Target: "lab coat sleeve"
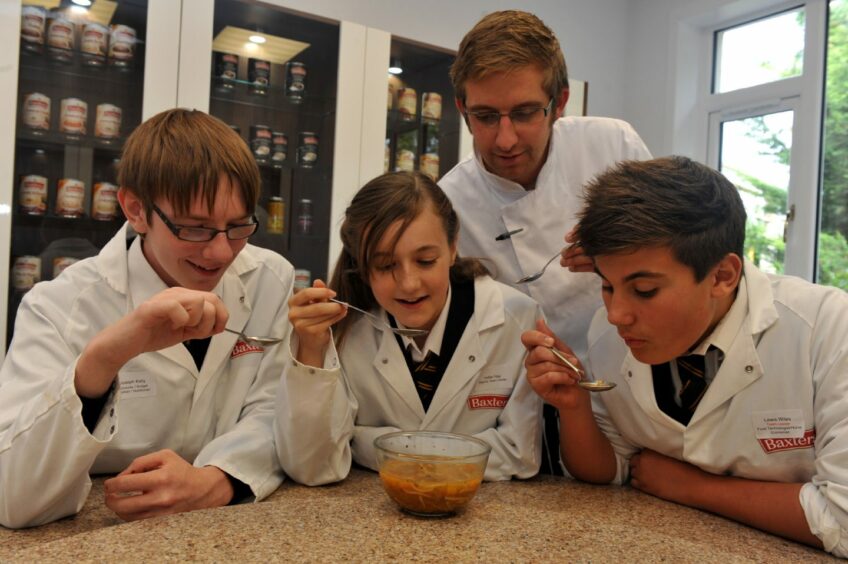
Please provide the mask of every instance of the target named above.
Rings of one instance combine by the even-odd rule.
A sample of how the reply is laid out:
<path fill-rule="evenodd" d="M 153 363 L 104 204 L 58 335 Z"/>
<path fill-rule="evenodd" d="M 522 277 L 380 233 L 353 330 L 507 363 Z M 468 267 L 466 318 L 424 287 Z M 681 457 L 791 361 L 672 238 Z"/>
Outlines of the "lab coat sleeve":
<path fill-rule="evenodd" d="M 512 478 L 530 478 L 538 473 L 541 461 L 542 401 L 529 384 L 522 362 L 519 368 L 520 373 L 516 380 L 516 384 L 507 403 L 498 419 L 497 426 L 474 435 L 489 444 L 492 448 L 488 461 L 484 477 L 485 481 L 497 481 L 508 480 Z"/>
<path fill-rule="evenodd" d="M 287 282 L 287 290 L 279 298 L 279 305 L 274 318 L 275 322 L 270 330 L 270 334 L 286 336 L 283 342 L 266 350 L 243 404 L 238 421 L 230 430 L 219 435 L 203 447 L 193 463 L 195 467 L 215 466 L 234 478 L 248 485 L 255 496 L 256 501 L 260 501 L 275 491 L 285 478 L 277 456 L 274 439 L 275 396 L 280 378 L 283 373 L 287 358 L 286 349 L 290 334 L 290 325 L 288 321 L 288 300 L 292 292 L 293 276 Z M 244 373 L 238 377 L 250 377 Z"/>
<path fill-rule="evenodd" d="M 73 385 L 77 356 L 62 336 L 61 317 L 50 300 L 37 285 L 24 300 L 18 311 L 15 329 L 15 338 L 0 371 L 0 524 L 12 528 L 35 526 L 77 513 L 83 506 L 91 487 L 89 470 L 95 459 L 115 433 L 115 395 L 111 393 L 94 436 L 86 429 L 82 417 L 82 404 Z"/>
<path fill-rule="evenodd" d="M 602 432 L 610 442 L 614 452 L 616 464 L 616 473 L 612 483 L 620 485 L 625 483 L 629 478 L 629 459 L 640 450 L 637 446 L 630 443 L 621 436 L 615 425 L 610 418 L 603 402 L 599 394 L 593 394 L 591 400 L 595 420 Z"/>
<path fill-rule="evenodd" d="M 312 486 L 340 481 L 346 477 L 351 467 L 351 453 L 350 442 L 353 432 L 355 405 L 351 400 L 341 373 L 336 349 L 332 342 L 325 355 L 323 368 L 310 367 L 296 361 L 292 352 L 297 350 L 298 343 L 297 336 L 293 335 L 286 372 L 280 380 L 276 401 L 275 436 L 279 461 L 287 475 L 299 483 Z"/>
<path fill-rule="evenodd" d="M 811 532 L 821 539 L 825 550 L 843 558 L 848 557 L 848 445 L 848 343 L 848 294 L 836 290 L 823 300 L 814 327 L 812 342 L 812 365 L 815 390 L 814 408 L 816 433 L 815 448 L 816 453 L 815 470 L 812 481 L 802 487 L 800 498 Z"/>

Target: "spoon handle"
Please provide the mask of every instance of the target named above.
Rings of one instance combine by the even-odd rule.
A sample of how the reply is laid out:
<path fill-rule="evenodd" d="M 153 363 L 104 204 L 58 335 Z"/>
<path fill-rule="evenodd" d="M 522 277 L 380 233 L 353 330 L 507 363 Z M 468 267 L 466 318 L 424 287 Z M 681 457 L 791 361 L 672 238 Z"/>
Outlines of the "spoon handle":
<path fill-rule="evenodd" d="M 583 371 L 576 366 L 570 361 L 566 358 L 562 352 L 557 349 L 553 347 L 548 347 L 551 352 L 560 360 L 565 363 L 568 367 L 575 371 L 579 375 L 583 376 Z"/>

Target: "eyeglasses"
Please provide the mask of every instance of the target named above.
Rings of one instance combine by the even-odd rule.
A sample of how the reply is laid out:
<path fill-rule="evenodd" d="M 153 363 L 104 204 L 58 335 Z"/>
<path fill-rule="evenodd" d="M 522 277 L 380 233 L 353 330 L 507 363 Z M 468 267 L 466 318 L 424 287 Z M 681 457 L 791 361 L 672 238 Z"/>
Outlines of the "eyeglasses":
<path fill-rule="evenodd" d="M 548 116 L 553 106 L 554 99 L 552 96 L 548 103 L 545 107 L 524 107 L 513 110 L 504 113 L 486 110 L 476 111 L 466 111 L 465 115 L 475 123 L 485 128 L 495 128 L 500 122 L 502 117 L 508 117 L 513 125 L 531 125 L 539 122 L 543 119 Z"/>
<path fill-rule="evenodd" d="M 183 226 L 172 223 L 157 205 L 153 204 L 153 209 L 170 231 L 179 239 L 192 242 L 207 242 L 212 240 L 220 233 L 226 233 L 228 240 L 238 240 L 247 238 L 257 231 L 258 225 L 258 221 L 255 216 L 251 216 L 252 222 L 244 224 L 232 226 L 222 230 L 203 227 Z"/>

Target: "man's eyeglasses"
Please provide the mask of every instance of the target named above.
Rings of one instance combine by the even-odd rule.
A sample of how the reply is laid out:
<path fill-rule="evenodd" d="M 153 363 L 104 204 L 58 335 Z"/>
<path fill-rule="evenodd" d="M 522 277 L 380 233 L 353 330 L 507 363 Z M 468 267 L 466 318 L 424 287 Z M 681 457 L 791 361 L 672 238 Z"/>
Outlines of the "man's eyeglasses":
<path fill-rule="evenodd" d="M 224 230 L 202 227 L 184 226 L 173 224 L 157 205 L 153 204 L 153 209 L 170 231 L 179 239 L 192 242 L 207 242 L 212 240 L 220 233 L 226 233 L 227 238 L 231 240 L 238 240 L 247 238 L 257 231 L 258 225 L 257 217 L 252 216 L 251 223 L 231 226 Z"/>
<path fill-rule="evenodd" d="M 545 107 L 523 107 L 503 113 L 488 110 L 470 111 L 466 111 L 465 114 L 472 122 L 486 128 L 494 128 L 500 123 L 501 118 L 505 116 L 509 118 L 513 125 L 530 125 L 538 123 L 548 116 L 553 106 L 554 99 L 553 96 Z"/>

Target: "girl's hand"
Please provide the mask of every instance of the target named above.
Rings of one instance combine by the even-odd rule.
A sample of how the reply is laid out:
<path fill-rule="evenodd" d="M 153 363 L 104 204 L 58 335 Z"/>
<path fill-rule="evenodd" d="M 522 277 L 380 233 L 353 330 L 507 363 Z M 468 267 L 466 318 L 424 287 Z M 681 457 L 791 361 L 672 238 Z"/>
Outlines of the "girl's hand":
<path fill-rule="evenodd" d="M 289 319 L 299 339 L 298 349 L 295 353 L 295 358 L 301 363 L 319 367 L 323 366 L 323 357 L 331 337 L 330 327 L 347 315 L 347 309 L 343 306 L 326 300 L 335 296 L 336 292 L 328 288 L 320 279 L 315 279 L 312 288 L 303 289 L 292 296 L 289 301 Z"/>

